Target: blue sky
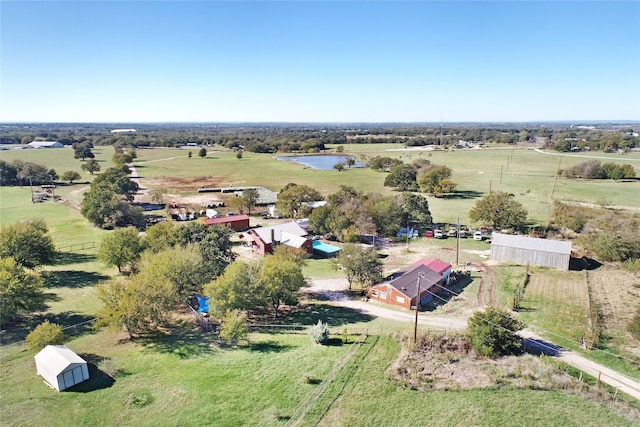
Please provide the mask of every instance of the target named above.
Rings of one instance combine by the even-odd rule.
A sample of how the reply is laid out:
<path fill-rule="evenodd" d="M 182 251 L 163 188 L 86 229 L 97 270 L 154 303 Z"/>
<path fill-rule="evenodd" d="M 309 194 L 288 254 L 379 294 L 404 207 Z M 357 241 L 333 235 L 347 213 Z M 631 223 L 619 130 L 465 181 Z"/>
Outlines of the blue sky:
<path fill-rule="evenodd" d="M 117 122 L 206 121 L 357 122 L 518 121 L 565 120 L 640 120 L 640 1 L 498 2 L 335 2 L 95 1 L 3 1 L 0 5 L 0 121 Z"/>

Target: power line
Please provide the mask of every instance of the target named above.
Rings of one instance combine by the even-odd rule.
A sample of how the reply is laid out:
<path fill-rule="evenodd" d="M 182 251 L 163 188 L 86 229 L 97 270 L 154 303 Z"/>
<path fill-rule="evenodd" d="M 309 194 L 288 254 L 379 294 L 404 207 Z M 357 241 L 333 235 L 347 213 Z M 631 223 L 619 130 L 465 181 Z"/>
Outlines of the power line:
<path fill-rule="evenodd" d="M 604 350 L 596 348 L 592 348 L 593 351 L 598 351 L 605 354 L 616 357 L 623 360 L 627 361 L 633 364 L 638 364 L 640 361 L 632 359 Z M 566 340 L 566 341 L 580 345 L 580 342 L 567 337 L 563 336 L 540 327 L 536 327 L 544 332 Z M 428 290 L 427 291 L 437 298 L 441 299 L 444 303 L 449 301 L 445 299 Z M 450 289 L 446 288 L 448 292 L 456 296 L 460 296 L 462 294 L 457 293 Z M 502 316 L 511 317 L 508 314 L 498 311 Z"/>

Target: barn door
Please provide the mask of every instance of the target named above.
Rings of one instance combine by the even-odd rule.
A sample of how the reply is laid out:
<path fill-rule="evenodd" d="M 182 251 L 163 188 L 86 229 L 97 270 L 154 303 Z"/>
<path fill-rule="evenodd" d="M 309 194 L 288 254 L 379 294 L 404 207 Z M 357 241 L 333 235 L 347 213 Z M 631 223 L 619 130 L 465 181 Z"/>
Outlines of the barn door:
<path fill-rule="evenodd" d="M 77 384 L 83 381 L 84 380 L 82 372 L 82 366 L 78 366 L 73 369 L 73 372 L 74 384 Z"/>
<path fill-rule="evenodd" d="M 73 375 L 73 371 L 67 371 L 63 373 L 63 381 L 64 389 L 68 388 L 74 385 Z"/>

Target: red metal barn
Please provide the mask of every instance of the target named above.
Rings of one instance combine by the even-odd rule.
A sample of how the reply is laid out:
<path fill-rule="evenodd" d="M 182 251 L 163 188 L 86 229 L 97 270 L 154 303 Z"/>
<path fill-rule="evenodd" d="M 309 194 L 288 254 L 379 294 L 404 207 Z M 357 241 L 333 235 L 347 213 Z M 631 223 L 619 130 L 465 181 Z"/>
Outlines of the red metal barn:
<path fill-rule="evenodd" d="M 221 225 L 231 229 L 235 231 L 243 231 L 249 228 L 249 215 L 235 215 L 231 216 L 227 216 L 215 218 L 207 218 L 202 221 L 206 225 Z"/>

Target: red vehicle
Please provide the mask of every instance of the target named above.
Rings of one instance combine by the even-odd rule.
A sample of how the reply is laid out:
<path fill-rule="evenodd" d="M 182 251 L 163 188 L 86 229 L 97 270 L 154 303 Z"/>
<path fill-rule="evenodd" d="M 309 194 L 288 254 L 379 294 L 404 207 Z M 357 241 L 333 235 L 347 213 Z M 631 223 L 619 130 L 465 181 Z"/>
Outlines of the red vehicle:
<path fill-rule="evenodd" d="M 434 233 L 433 230 L 429 229 L 425 232 L 424 236 L 428 238 L 432 238 L 434 237 Z"/>

